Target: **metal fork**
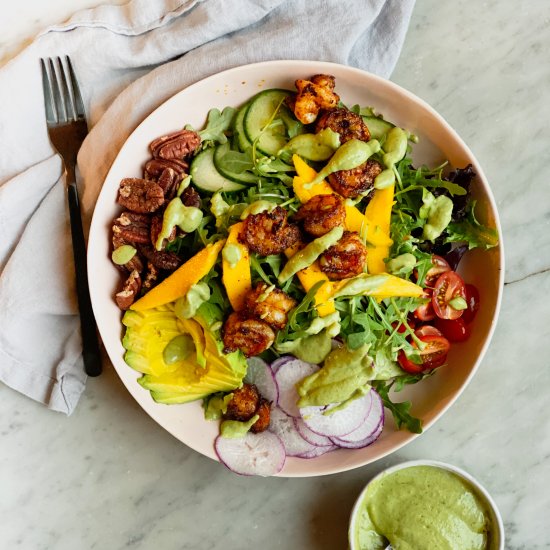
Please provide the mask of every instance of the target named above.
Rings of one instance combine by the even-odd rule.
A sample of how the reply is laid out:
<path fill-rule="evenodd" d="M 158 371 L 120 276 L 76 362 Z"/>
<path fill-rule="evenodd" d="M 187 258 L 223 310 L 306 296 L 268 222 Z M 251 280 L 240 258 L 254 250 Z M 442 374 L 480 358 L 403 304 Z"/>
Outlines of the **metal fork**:
<path fill-rule="evenodd" d="M 59 57 L 54 58 L 41 59 L 41 65 L 46 117 L 49 137 L 54 148 L 62 158 L 64 165 L 64 172 L 67 188 L 74 261 L 76 276 L 76 285 L 80 315 L 83 346 L 83 357 L 86 374 L 90 376 L 98 376 L 102 369 L 97 333 L 88 287 L 86 251 L 75 172 L 77 154 L 88 131 L 84 107 L 77 80 L 70 59 L 66 55 L 64 63 Z"/>

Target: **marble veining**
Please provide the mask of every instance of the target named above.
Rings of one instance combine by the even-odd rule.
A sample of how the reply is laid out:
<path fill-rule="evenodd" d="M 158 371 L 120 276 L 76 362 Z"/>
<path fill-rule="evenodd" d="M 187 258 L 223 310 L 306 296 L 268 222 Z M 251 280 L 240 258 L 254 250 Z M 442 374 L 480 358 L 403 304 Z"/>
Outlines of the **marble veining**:
<path fill-rule="evenodd" d="M 451 462 L 475 475 L 494 497 L 504 517 L 508 550 L 540 550 L 550 548 L 550 424 L 547 419 L 550 378 L 550 316 L 548 312 L 550 289 L 550 186 L 547 169 L 550 153 L 548 91 L 550 84 L 550 14 L 546 0 L 529 0 L 519 3 L 465 0 L 450 2 L 423 0 L 417 3 L 403 52 L 392 79 L 428 101 L 458 130 L 485 169 L 497 201 L 503 226 L 507 264 L 505 293 L 496 334 L 479 371 L 460 399 L 435 426 L 403 450 L 375 464 L 345 473 L 317 479 L 242 479 L 184 446 L 155 424 L 132 399 L 110 366 L 99 379 L 91 379 L 76 411 L 69 419 L 49 410 L 0 385 L 0 486 L 1 548 L 32 550 L 117 549 L 237 549 L 249 547 L 272 549 L 329 550 L 346 548 L 347 521 L 353 502 L 368 479 L 385 467 L 407 459 L 426 458 Z"/>

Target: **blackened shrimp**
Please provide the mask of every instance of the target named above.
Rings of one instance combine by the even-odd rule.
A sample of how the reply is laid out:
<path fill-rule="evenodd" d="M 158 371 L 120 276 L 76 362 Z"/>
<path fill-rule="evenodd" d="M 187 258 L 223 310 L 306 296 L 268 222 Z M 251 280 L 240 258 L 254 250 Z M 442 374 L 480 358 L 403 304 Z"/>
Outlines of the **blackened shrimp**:
<path fill-rule="evenodd" d="M 253 433 L 259 433 L 266 430 L 269 426 L 270 422 L 270 413 L 271 407 L 270 402 L 263 398 L 261 398 L 260 403 L 255 413 L 255 414 L 259 416 L 258 420 L 253 424 L 250 430 Z"/>
<path fill-rule="evenodd" d="M 332 280 L 339 280 L 357 275 L 363 273 L 367 254 L 367 250 L 360 238 L 357 232 L 346 231 L 338 242 L 323 253 L 319 260 L 321 270 Z"/>
<path fill-rule="evenodd" d="M 370 133 L 361 116 L 345 108 L 338 108 L 326 112 L 318 120 L 316 126 L 316 132 L 329 128 L 340 135 L 340 141 L 342 144 L 352 139 L 356 139 L 366 141 L 370 140 Z"/>
<path fill-rule="evenodd" d="M 267 323 L 274 329 L 278 330 L 282 329 L 286 326 L 288 312 L 296 306 L 296 301 L 281 290 L 272 286 L 268 286 L 265 282 L 260 282 L 245 295 L 245 310 L 250 316 L 261 320 Z"/>
<path fill-rule="evenodd" d="M 226 320 L 223 327 L 223 333 L 224 353 L 229 353 L 240 349 L 246 357 L 258 355 L 270 347 L 273 343 L 275 338 L 275 334 L 272 328 L 265 322 L 254 318 L 250 318 L 246 315 L 241 313 L 232 312 Z"/>
<path fill-rule="evenodd" d="M 301 221 L 306 232 L 315 237 L 319 237 L 327 233 L 335 227 L 343 224 L 345 220 L 345 207 L 343 199 L 334 193 L 327 195 L 315 195 L 308 201 L 301 206 L 294 218 L 297 221 Z"/>
<path fill-rule="evenodd" d="M 244 227 L 240 235 L 239 239 L 242 243 L 247 245 L 250 250 L 264 256 L 282 253 L 285 249 L 296 243 L 299 239 L 300 235 L 298 227 L 288 223 L 286 211 L 278 205 L 274 210 L 253 215 L 249 215 L 244 222 Z"/>
<path fill-rule="evenodd" d="M 260 404 L 260 395 L 256 386 L 249 384 L 243 384 L 243 386 L 233 391 L 231 400 L 228 402 L 226 412 L 224 415 L 224 419 L 235 420 L 245 422 L 254 416 Z"/>
<path fill-rule="evenodd" d="M 355 198 L 361 195 L 367 194 L 373 187 L 374 181 L 376 177 L 382 170 L 382 166 L 374 160 L 370 159 L 364 163 L 350 170 L 343 170 L 332 173 L 328 177 L 328 181 L 331 187 L 338 193 L 346 198 Z"/>
<path fill-rule="evenodd" d="M 339 101 L 339 96 L 334 92 L 335 82 L 335 78 L 330 75 L 318 74 L 310 78 L 310 80 L 298 79 L 295 83 L 297 90 L 296 96 L 290 100 L 289 105 L 298 120 L 305 124 L 314 123 L 321 109 L 332 109 L 336 107 Z"/>

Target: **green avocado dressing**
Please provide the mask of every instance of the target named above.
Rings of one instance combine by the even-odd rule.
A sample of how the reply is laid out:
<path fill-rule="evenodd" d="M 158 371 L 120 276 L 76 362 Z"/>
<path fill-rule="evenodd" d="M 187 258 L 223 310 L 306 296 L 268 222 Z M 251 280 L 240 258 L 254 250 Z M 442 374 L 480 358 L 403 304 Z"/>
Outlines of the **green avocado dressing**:
<path fill-rule="evenodd" d="M 246 422 L 237 421 L 231 420 L 225 420 L 221 423 L 220 428 L 220 433 L 222 437 L 229 438 L 240 438 L 244 437 L 259 418 L 259 415 L 255 415 Z"/>
<path fill-rule="evenodd" d="M 257 200 L 247 206 L 243 211 L 240 217 L 241 220 L 245 220 L 248 216 L 252 215 L 256 215 L 265 212 L 270 212 L 276 208 L 278 204 L 265 200 Z"/>
<path fill-rule="evenodd" d="M 240 247 L 235 244 L 231 243 L 225 245 L 222 251 L 222 256 L 224 260 L 226 260 L 231 268 L 235 268 L 237 264 L 240 260 L 242 256 Z"/>
<path fill-rule="evenodd" d="M 323 368 L 295 384 L 299 397 L 298 406 L 303 407 L 315 405 L 328 405 L 334 403 L 350 403 L 353 398 L 358 397 L 360 392 L 368 386 L 368 382 L 373 376 L 372 360 L 367 354 L 369 346 L 365 345 L 355 350 L 350 350 L 345 346 L 335 349 L 326 357 Z"/>
<path fill-rule="evenodd" d="M 182 319 L 189 319 L 195 316 L 201 305 L 209 300 L 211 295 L 210 289 L 207 283 L 200 282 L 191 286 L 185 295 L 177 300 L 175 303 L 175 309 L 176 316 Z"/>
<path fill-rule="evenodd" d="M 194 207 L 188 207 L 184 205 L 179 197 L 176 197 L 169 202 L 163 215 L 162 228 L 155 244 L 156 250 L 161 250 L 164 239 L 169 237 L 173 229 L 177 226 L 186 233 L 190 233 L 196 230 L 202 221 L 203 215 L 201 209 Z"/>
<path fill-rule="evenodd" d="M 433 241 L 441 235 L 451 221 L 453 206 L 453 202 L 449 197 L 442 195 L 436 197 L 428 191 L 424 190 L 422 199 L 424 203 L 419 212 L 421 218 L 427 219 L 423 229 L 423 238 L 427 240 Z"/>
<path fill-rule="evenodd" d="M 172 339 L 166 346 L 163 351 L 163 356 L 164 362 L 168 365 L 187 359 L 195 350 L 195 345 L 192 337 L 188 334 L 180 334 Z"/>
<path fill-rule="evenodd" d="M 490 526 L 488 512 L 475 492 L 464 480 L 453 473 L 434 466 L 413 466 L 384 475 L 370 483 L 360 507 L 354 531 L 351 535 L 358 550 L 384 550 L 389 542 L 395 550 L 435 549 L 440 550 L 489 550 Z"/>
<path fill-rule="evenodd" d="M 308 267 L 316 261 L 319 256 L 329 248 L 337 243 L 343 235 L 343 226 L 337 226 L 324 235 L 315 239 L 309 243 L 303 248 L 297 252 L 288 260 L 278 277 L 279 284 L 283 284 L 299 271 Z"/>
<path fill-rule="evenodd" d="M 340 146 L 340 135 L 328 127 L 315 134 L 308 133 L 299 135 L 291 139 L 277 154 L 285 158 L 289 158 L 294 154 L 311 161 L 323 161 L 329 159 Z"/>

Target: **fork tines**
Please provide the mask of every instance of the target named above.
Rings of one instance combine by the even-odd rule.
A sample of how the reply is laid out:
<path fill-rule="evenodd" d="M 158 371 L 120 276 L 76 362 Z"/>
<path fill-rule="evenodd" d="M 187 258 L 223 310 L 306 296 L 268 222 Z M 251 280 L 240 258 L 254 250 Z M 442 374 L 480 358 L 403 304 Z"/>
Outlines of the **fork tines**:
<path fill-rule="evenodd" d="M 72 121 L 79 120 L 85 120 L 85 114 L 84 107 L 77 80 L 69 57 L 65 55 L 64 62 L 60 57 L 41 59 L 42 79 L 44 94 L 46 117 L 48 124 L 65 124 Z"/>

